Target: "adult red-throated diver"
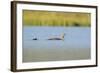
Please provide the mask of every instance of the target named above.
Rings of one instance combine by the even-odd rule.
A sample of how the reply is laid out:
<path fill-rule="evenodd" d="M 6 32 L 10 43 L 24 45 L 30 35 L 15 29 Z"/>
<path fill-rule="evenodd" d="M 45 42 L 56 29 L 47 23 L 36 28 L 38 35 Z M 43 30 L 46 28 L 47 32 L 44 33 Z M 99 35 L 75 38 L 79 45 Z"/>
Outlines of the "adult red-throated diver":
<path fill-rule="evenodd" d="M 64 40 L 65 33 L 64 33 L 59 37 L 54 37 L 47 39 L 50 40 Z"/>

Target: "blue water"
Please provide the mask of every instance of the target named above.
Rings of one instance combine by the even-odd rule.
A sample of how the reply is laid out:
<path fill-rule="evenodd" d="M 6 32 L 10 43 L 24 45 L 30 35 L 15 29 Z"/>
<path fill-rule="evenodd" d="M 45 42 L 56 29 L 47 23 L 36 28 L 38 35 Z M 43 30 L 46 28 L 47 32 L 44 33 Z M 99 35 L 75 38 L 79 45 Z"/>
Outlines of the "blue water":
<path fill-rule="evenodd" d="M 82 59 L 86 59 L 90 58 L 90 51 L 91 45 L 90 45 L 91 40 L 90 35 L 91 37 L 91 29 L 88 27 L 23 27 L 23 60 L 24 62 L 41 61 L 59 60 L 65 60 L 63 59 L 67 60 Z M 49 39 L 51 37 L 59 37 L 62 33 L 66 33 L 65 34 L 64 40 L 46 40 Z M 39 40 L 32 40 L 33 38 L 37 38 Z M 46 57 L 44 56 L 45 54 L 46 56 Z M 55 56 L 53 57 L 50 56 Z M 84 52 L 86 53 L 83 53 Z M 78 53 L 80 54 L 77 54 Z"/>

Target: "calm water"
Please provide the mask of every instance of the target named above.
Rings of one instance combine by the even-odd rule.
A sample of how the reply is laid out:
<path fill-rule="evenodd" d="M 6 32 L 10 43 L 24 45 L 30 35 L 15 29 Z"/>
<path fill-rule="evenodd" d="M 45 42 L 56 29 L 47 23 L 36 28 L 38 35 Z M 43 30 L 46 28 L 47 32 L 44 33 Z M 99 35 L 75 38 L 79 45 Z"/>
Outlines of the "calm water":
<path fill-rule="evenodd" d="M 67 60 L 75 60 L 86 59 L 90 59 L 90 47 L 91 49 L 90 45 L 91 39 L 90 37 L 91 33 L 90 33 L 91 31 L 89 27 L 23 27 L 23 62 L 29 62 L 46 61 Z M 65 33 L 66 34 L 64 38 L 64 40 L 46 40 L 49 39 L 51 37 L 61 37 L 59 36 L 63 33 Z M 38 38 L 38 40 L 31 40 L 34 38 Z"/>

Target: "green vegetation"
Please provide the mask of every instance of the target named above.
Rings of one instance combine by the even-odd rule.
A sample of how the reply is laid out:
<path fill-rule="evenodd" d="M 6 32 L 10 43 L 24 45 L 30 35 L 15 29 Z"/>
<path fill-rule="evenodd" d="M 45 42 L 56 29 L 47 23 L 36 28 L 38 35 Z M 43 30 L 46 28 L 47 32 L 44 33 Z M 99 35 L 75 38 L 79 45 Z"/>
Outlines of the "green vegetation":
<path fill-rule="evenodd" d="M 85 13 L 71 12 L 61 12 L 47 11 L 43 11 L 29 10 L 23 10 L 23 24 L 29 26 L 90 26 L 91 22 L 91 17 L 90 13 Z"/>

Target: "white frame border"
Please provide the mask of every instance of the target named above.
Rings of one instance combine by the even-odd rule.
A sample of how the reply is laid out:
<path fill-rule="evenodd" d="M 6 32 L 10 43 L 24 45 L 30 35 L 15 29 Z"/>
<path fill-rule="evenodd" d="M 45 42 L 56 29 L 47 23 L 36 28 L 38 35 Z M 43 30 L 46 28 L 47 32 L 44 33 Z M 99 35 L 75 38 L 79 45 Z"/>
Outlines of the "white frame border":
<path fill-rule="evenodd" d="M 73 7 L 69 6 L 71 7 L 63 6 L 57 6 L 43 5 L 39 5 L 23 4 L 17 4 L 17 25 L 16 23 L 17 27 L 17 69 L 29 69 L 34 68 L 32 69 L 43 68 L 47 68 L 58 67 L 62 67 L 75 66 L 90 65 L 95 65 L 96 63 L 96 59 L 95 61 L 96 55 L 96 49 L 95 51 L 96 47 L 96 34 L 95 36 L 96 32 L 96 24 L 95 26 L 96 21 L 93 20 L 96 20 L 96 10 L 95 8 L 91 8 L 77 7 Z M 65 61 L 60 61 L 44 62 L 40 62 L 26 63 L 22 63 L 22 16 L 21 18 L 22 14 L 22 10 L 24 9 L 31 10 L 42 10 L 57 11 L 76 12 L 84 12 L 84 13 L 86 12 L 91 13 L 91 33 L 92 31 L 91 36 L 91 59 L 89 60 L 81 60 Z"/>

